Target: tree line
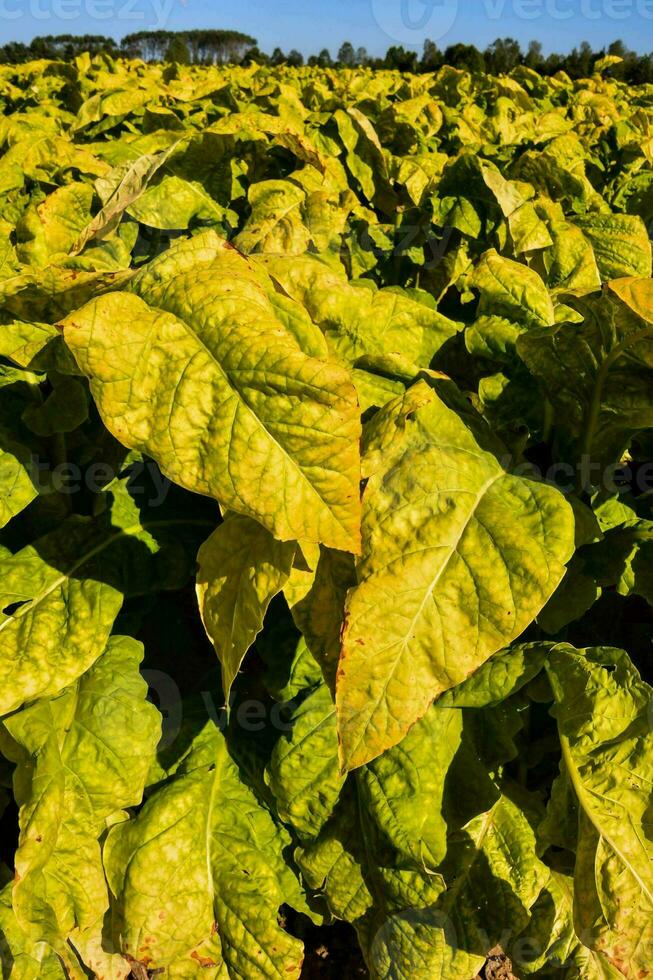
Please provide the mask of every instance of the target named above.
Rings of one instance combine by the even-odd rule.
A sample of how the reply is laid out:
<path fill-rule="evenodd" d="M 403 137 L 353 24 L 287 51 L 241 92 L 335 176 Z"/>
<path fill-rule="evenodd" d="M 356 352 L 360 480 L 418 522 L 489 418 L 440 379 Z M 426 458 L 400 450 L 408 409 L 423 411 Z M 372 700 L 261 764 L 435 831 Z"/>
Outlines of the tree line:
<path fill-rule="evenodd" d="M 0 48 L 0 63 L 19 63 L 42 58 L 68 61 L 85 52 L 92 54 L 105 53 L 115 57 L 140 58 L 148 62 L 171 61 L 192 64 L 238 64 L 243 62 L 248 53 L 256 48 L 256 39 L 242 32 L 227 30 L 206 29 L 177 32 L 160 30 L 156 31 L 142 31 L 126 35 L 120 42 L 102 35 L 77 35 L 65 34 L 36 37 L 30 43 L 10 42 Z"/>
<path fill-rule="evenodd" d="M 442 50 L 431 40 L 425 40 L 422 53 L 396 45 L 390 47 L 383 58 L 370 56 L 364 47 L 355 47 L 348 41 L 344 42 L 334 57 L 326 48 L 307 59 L 296 49 L 285 52 L 278 46 L 270 55 L 260 51 L 255 38 L 237 31 L 207 29 L 176 32 L 168 31 L 142 31 L 128 35 L 119 42 L 101 35 L 52 35 L 36 38 L 29 44 L 10 42 L 0 48 L 0 63 L 18 63 L 41 58 L 71 60 L 82 52 L 98 53 L 104 52 L 114 57 L 140 58 L 150 62 L 173 62 L 183 64 L 256 64 L 300 66 L 304 65 L 345 68 L 365 67 L 413 72 L 432 72 L 445 65 L 477 72 L 503 74 L 522 64 L 548 76 L 564 70 L 572 79 L 592 75 L 596 62 L 609 54 L 622 59 L 607 70 L 612 76 L 634 84 L 653 82 L 653 52 L 642 56 L 628 49 L 620 39 L 606 47 L 596 51 L 586 41 L 566 54 L 554 53 L 544 56 L 540 42 L 531 41 L 525 51 L 514 38 L 498 38 L 483 50 L 468 44 L 456 43 Z"/>

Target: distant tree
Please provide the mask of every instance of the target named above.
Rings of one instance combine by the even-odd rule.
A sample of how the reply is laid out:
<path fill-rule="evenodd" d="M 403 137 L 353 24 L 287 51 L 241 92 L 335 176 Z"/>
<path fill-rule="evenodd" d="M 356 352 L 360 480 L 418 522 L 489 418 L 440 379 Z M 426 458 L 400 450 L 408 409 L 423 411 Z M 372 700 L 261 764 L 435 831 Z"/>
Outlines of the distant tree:
<path fill-rule="evenodd" d="M 0 49 L 0 63 L 7 64 L 16 64 L 23 63 L 29 60 L 31 56 L 29 47 L 21 42 L 9 42 Z"/>
<path fill-rule="evenodd" d="M 352 44 L 348 40 L 341 45 L 339 50 L 337 59 L 340 66 L 345 67 L 353 67 L 355 63 L 356 54 Z"/>
<path fill-rule="evenodd" d="M 94 54 L 101 52 L 105 52 L 116 55 L 117 51 L 116 42 L 111 38 L 100 35 L 83 35 L 61 34 L 34 37 L 27 49 L 29 58 L 45 58 L 65 60 L 71 60 L 84 51 Z"/>
<path fill-rule="evenodd" d="M 579 66 L 583 77 L 587 77 L 591 74 L 596 57 L 591 46 L 587 41 L 583 41 L 580 46 L 579 53 Z"/>
<path fill-rule="evenodd" d="M 485 69 L 485 59 L 483 53 L 478 50 L 474 45 L 467 45 L 460 43 L 447 47 L 444 54 L 444 63 L 453 67 L 460 69 L 465 69 L 474 73 L 482 73 Z"/>
<path fill-rule="evenodd" d="M 188 46 L 181 37 L 175 36 L 170 41 L 164 55 L 164 62 L 186 65 L 190 63 L 190 52 Z"/>
<path fill-rule="evenodd" d="M 610 44 L 608 48 L 608 55 L 615 56 L 622 59 L 622 63 L 610 67 L 608 73 L 611 77 L 624 80 L 628 80 L 633 73 L 637 59 L 636 54 L 628 49 L 622 40 L 618 39 Z"/>
<path fill-rule="evenodd" d="M 621 39 L 617 39 L 610 44 L 608 48 L 608 54 L 614 56 L 625 58 L 628 52 L 627 47 Z"/>
<path fill-rule="evenodd" d="M 259 49 L 258 46 L 254 46 L 245 52 L 245 54 L 241 63 L 245 66 L 248 66 L 252 64 L 264 65 L 270 63 L 270 57 Z"/>
<path fill-rule="evenodd" d="M 442 65 L 442 56 L 436 44 L 431 39 L 426 39 L 424 42 L 422 57 L 420 63 L 420 69 L 425 72 L 431 72 L 436 70 Z"/>
<path fill-rule="evenodd" d="M 299 67 L 303 66 L 304 62 L 303 56 L 300 52 L 293 48 L 289 53 L 287 57 L 287 64 L 293 67 Z"/>
<path fill-rule="evenodd" d="M 391 46 L 386 53 L 384 62 L 386 68 L 406 72 L 412 72 L 416 71 L 417 65 L 417 52 L 407 50 L 402 46 Z"/>
<path fill-rule="evenodd" d="M 653 83 L 653 53 L 637 58 L 629 76 L 627 80 L 633 84 L 642 84 Z"/>
<path fill-rule="evenodd" d="M 360 46 L 356 49 L 355 56 L 355 64 L 362 66 L 366 65 L 370 61 L 369 57 L 366 47 Z"/>
<path fill-rule="evenodd" d="M 275 47 L 272 53 L 270 61 L 273 66 L 277 66 L 286 63 L 286 57 L 283 52 L 279 47 Z"/>
<path fill-rule="evenodd" d="M 36 59 L 47 58 L 47 59 L 56 58 L 56 53 L 48 38 L 44 37 L 35 37 L 29 45 L 31 56 Z"/>
<path fill-rule="evenodd" d="M 492 74 L 506 74 L 521 63 L 522 57 L 519 43 L 515 40 L 511 38 L 497 38 L 486 50 L 484 54 L 485 60 L 486 70 Z"/>
<path fill-rule="evenodd" d="M 131 56 L 137 55 L 147 61 L 164 61 L 168 47 L 174 38 L 178 38 L 189 48 L 191 64 L 240 63 L 248 49 L 257 44 L 255 38 L 237 31 L 209 29 L 202 29 L 178 32 L 162 31 L 143 31 L 128 35 L 121 41 L 121 53 L 129 52 Z"/>
<path fill-rule="evenodd" d="M 560 71 L 565 70 L 566 66 L 566 59 L 556 53 L 551 53 L 546 59 L 544 63 L 544 73 L 548 75 L 553 75 Z"/>
<path fill-rule="evenodd" d="M 320 51 L 317 57 L 317 64 L 321 67 L 331 67 L 333 62 L 330 53 L 328 49 L 324 48 Z"/>
<path fill-rule="evenodd" d="M 593 65 L 598 56 L 593 51 L 588 42 L 584 41 L 578 50 L 575 46 L 565 60 L 564 68 L 571 78 L 582 78 L 587 77 L 592 73 Z"/>
<path fill-rule="evenodd" d="M 529 42 L 528 49 L 524 59 L 524 64 L 529 68 L 536 71 L 541 69 L 544 60 L 542 52 L 542 46 L 541 42 L 534 40 Z"/>

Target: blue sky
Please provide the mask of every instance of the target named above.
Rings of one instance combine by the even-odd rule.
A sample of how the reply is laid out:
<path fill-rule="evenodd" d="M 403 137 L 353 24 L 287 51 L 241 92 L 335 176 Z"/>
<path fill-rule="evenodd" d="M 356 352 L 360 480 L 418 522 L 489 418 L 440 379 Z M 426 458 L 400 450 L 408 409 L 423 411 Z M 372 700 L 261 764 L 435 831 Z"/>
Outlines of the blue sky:
<path fill-rule="evenodd" d="M 263 50 L 296 48 L 306 55 L 327 46 L 334 55 L 344 39 L 367 48 L 371 55 L 380 55 L 393 43 L 421 49 L 426 36 L 436 40 L 441 48 L 458 41 L 484 46 L 498 36 L 513 36 L 526 45 L 531 38 L 541 41 L 545 51 L 565 51 L 585 40 L 598 48 L 619 37 L 638 52 L 653 51 L 653 0 L 326 0 L 234 0 L 230 2 L 203 0 L 0 0 L 0 40 L 28 40 L 38 34 L 75 33 L 101 33 L 119 37 L 141 29 L 214 27 L 239 29 L 256 37 Z"/>

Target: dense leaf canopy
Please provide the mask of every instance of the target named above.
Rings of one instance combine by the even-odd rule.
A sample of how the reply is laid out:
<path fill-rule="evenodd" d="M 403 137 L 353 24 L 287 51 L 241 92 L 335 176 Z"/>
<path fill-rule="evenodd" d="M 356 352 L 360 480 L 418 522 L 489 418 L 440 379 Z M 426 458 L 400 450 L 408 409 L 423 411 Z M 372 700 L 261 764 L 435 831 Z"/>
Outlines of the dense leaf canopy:
<path fill-rule="evenodd" d="M 84 54 L 66 63 L 46 60 L 0 69 L 0 805 L 2 816 L 0 939 L 3 978 L 298 979 L 315 934 L 355 936 L 372 980 L 472 980 L 492 958 L 509 957 L 516 977 L 642 980 L 653 975 L 653 671 L 653 291 L 650 232 L 653 221 L 653 85 L 629 86 L 607 76 L 610 58 L 590 78 L 543 77 L 524 65 L 496 77 L 448 68 L 417 76 L 394 71 L 155 65 Z M 198 50 L 216 37 L 187 36 Z"/>

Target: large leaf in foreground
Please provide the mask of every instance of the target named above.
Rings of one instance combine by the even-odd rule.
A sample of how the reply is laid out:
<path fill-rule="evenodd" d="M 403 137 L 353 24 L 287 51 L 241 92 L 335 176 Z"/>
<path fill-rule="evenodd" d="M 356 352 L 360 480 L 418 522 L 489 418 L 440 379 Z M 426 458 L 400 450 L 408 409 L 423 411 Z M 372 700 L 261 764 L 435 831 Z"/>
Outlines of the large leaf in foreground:
<path fill-rule="evenodd" d="M 160 733 L 160 715 L 146 700 L 147 687 L 138 670 L 143 653 L 143 646 L 130 638 L 115 636 L 94 666 L 57 698 L 40 701 L 6 719 L 4 725 L 12 740 L 3 744 L 3 750 L 19 764 L 13 781 L 20 812 L 20 840 L 15 859 L 16 877 L 12 904 L 22 923 L 28 925 L 36 940 L 62 945 L 74 929 L 99 931 L 108 900 L 98 840 L 109 819 L 117 819 L 122 808 L 139 804 Z"/>
<path fill-rule="evenodd" d="M 348 372 L 335 364 L 306 354 L 269 299 L 265 275 L 255 272 L 248 261 L 231 249 L 190 244 L 152 263 L 134 285 L 140 296 L 118 292 L 97 299 L 64 320 L 64 336 L 83 372 L 90 378 L 91 390 L 107 428 L 124 444 L 153 455 L 166 475 L 186 488 L 215 497 L 226 507 L 256 519 L 281 540 L 304 538 L 355 552 L 359 549 L 358 449 L 359 423 L 357 399 Z"/>
<path fill-rule="evenodd" d="M 653 736 L 650 723 L 651 688 L 641 680 L 625 652 L 601 647 L 582 651 L 561 644 L 550 654 L 548 670 L 556 701 L 554 712 L 558 725 L 565 769 L 578 803 L 580 815 L 574 890 L 574 914 L 576 931 L 585 944 L 604 956 L 629 980 L 646 976 L 650 968 L 650 952 L 653 939 Z"/>
<path fill-rule="evenodd" d="M 337 688 L 337 701 L 343 765 L 351 769 L 368 761 L 399 741 L 437 695 L 458 684 L 500 648 L 519 635 L 534 618 L 559 583 L 574 546 L 573 511 L 556 489 L 506 472 L 494 453 L 484 448 L 464 422 L 425 382 L 418 382 L 403 398 L 395 399 L 374 418 L 368 438 L 366 464 L 369 477 L 363 500 L 363 553 L 358 570 L 359 584 L 348 594 Z"/>
<path fill-rule="evenodd" d="M 302 959 L 301 944 L 282 929 L 277 920 L 279 905 L 292 900 L 293 874 L 284 864 L 281 850 L 290 842 L 243 781 L 218 729 L 210 721 L 198 736 L 189 755 L 175 777 L 152 795 L 136 818 L 111 830 L 105 849 L 105 866 L 114 901 L 115 940 L 121 952 L 151 970 L 163 969 L 182 959 L 192 968 L 193 958 L 201 963 L 205 955 L 196 949 L 216 932 L 217 950 L 203 963 L 207 968 L 222 965 L 218 957 L 220 943 L 228 977 L 275 978 L 287 980 L 299 976 Z"/>

